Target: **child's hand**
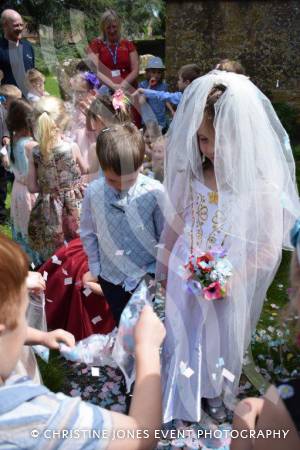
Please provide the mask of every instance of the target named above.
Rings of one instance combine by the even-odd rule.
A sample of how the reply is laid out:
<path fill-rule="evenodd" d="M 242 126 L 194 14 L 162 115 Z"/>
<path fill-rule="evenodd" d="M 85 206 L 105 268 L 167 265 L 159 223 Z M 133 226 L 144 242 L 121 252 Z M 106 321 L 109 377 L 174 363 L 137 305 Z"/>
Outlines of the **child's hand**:
<path fill-rule="evenodd" d="M 45 332 L 44 335 L 42 344 L 50 349 L 59 349 L 59 344 L 62 343 L 66 344 L 69 347 L 73 347 L 75 344 L 75 340 L 74 336 L 70 333 L 64 330 L 60 329 L 56 329 L 56 330 L 49 332 Z"/>
<path fill-rule="evenodd" d="M 79 102 L 79 107 L 81 111 L 84 115 L 87 115 L 88 110 L 89 110 L 91 105 L 95 98 L 95 91 L 91 91 L 89 92 L 88 92 L 84 99 Z"/>
<path fill-rule="evenodd" d="M 142 94 L 144 94 L 144 89 L 142 88 L 137 88 L 132 94 L 132 96 L 136 96 Z"/>
<path fill-rule="evenodd" d="M 93 277 L 90 272 L 87 272 L 83 275 L 82 279 L 83 285 L 86 287 L 90 288 L 95 294 L 103 296 L 103 292 L 99 283 L 97 277 Z"/>
<path fill-rule="evenodd" d="M 39 272 L 35 272 L 29 271 L 26 280 L 26 285 L 29 290 L 34 292 L 35 293 L 39 293 L 45 290 L 46 288 L 45 280 Z"/>
<path fill-rule="evenodd" d="M 88 282 L 98 282 L 98 281 L 97 277 L 94 277 L 89 270 L 88 272 L 84 273 L 83 278 L 82 276 L 82 281 L 84 285 Z"/>
<path fill-rule="evenodd" d="M 166 333 L 165 328 L 163 324 L 148 304 L 143 309 L 134 330 L 134 335 L 136 347 L 143 347 L 159 349 L 164 339 Z"/>

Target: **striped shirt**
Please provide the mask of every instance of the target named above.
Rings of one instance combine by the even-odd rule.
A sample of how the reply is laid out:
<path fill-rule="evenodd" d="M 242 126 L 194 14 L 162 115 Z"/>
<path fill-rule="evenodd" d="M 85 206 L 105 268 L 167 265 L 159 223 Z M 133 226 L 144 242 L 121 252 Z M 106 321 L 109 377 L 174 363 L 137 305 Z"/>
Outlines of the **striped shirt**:
<path fill-rule="evenodd" d="M 56 394 L 51 392 L 44 386 L 35 384 L 27 377 L 12 375 L 0 388 L 0 449 L 6 450 L 19 449 L 29 450 L 34 449 L 58 449 L 63 450 L 70 449 L 74 450 L 81 449 L 90 450 L 107 448 L 112 427 L 111 415 L 109 411 L 83 401 L 78 397 L 73 398 L 60 393 Z"/>

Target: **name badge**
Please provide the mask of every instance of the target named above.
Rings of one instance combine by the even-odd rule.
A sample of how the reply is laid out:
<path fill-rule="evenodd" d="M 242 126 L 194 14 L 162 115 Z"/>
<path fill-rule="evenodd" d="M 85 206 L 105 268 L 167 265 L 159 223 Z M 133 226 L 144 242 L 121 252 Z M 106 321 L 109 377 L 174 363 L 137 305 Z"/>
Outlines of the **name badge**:
<path fill-rule="evenodd" d="M 120 70 L 113 70 L 111 71 L 112 77 L 119 77 L 121 74 Z"/>

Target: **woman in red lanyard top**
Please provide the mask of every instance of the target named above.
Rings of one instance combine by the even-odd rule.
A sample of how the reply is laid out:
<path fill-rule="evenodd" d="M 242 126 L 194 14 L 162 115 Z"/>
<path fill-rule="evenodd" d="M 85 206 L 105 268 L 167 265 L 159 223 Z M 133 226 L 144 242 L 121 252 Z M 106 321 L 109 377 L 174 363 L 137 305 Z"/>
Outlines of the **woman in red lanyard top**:
<path fill-rule="evenodd" d="M 111 10 L 107 10 L 102 14 L 100 25 L 103 36 L 102 39 L 98 37 L 91 41 L 88 48 L 89 55 L 98 68 L 97 74 L 101 81 L 113 91 L 120 89 L 129 93 L 133 93 L 137 87 L 137 79 L 139 71 L 139 60 L 136 48 L 132 41 L 121 38 L 121 22 L 119 17 L 115 11 Z M 134 121 L 138 127 L 140 124 L 140 117 L 135 108 L 132 108 Z"/>

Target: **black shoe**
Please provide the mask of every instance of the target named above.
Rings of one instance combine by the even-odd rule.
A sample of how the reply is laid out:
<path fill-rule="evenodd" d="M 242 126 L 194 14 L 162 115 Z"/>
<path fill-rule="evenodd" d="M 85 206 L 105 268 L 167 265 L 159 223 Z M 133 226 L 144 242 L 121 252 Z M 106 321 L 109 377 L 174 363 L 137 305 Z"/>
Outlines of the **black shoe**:
<path fill-rule="evenodd" d="M 227 419 L 227 414 L 226 409 L 222 400 L 221 397 L 217 397 L 219 398 L 209 399 L 205 399 L 204 406 L 205 404 L 205 410 L 208 415 L 214 420 L 219 423 L 224 423 Z"/>

